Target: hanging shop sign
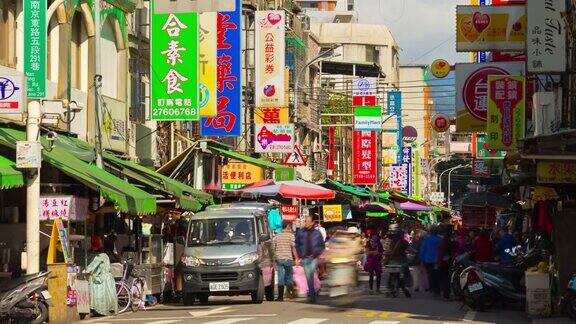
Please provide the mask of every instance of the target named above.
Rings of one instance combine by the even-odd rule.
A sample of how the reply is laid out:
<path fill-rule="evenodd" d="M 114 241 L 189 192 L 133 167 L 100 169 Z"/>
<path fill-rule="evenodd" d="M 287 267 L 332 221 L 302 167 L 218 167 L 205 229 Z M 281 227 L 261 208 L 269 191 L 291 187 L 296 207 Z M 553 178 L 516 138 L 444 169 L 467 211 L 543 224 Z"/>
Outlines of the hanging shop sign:
<path fill-rule="evenodd" d="M 230 11 L 236 11 L 236 4 L 235 0 L 154 0 L 154 10 L 158 13 L 187 13 L 198 12 L 196 13 L 205 12 Z"/>
<path fill-rule="evenodd" d="M 445 78 L 450 72 L 451 67 L 448 61 L 447 61 L 443 59 L 437 59 L 431 63 L 431 71 L 434 76 L 435 77 L 441 79 L 441 78 Z"/>
<path fill-rule="evenodd" d="M 361 185 L 372 185 L 376 184 L 376 178 L 377 168 L 376 164 L 377 158 L 376 154 L 377 138 L 377 132 L 371 131 L 353 131 L 353 183 Z"/>
<path fill-rule="evenodd" d="M 501 50 L 516 51 L 523 51 L 526 46 L 526 6 L 465 6 L 457 6 L 456 23 L 457 34 L 456 41 L 456 48 L 458 52 L 468 52 Z"/>
<path fill-rule="evenodd" d="M 431 192 L 430 197 L 430 199 L 433 203 L 438 204 L 443 204 L 445 200 L 445 193 L 443 192 Z"/>
<path fill-rule="evenodd" d="M 89 199 L 68 195 L 44 195 L 40 197 L 39 218 L 42 221 L 59 219 L 74 221 L 81 221 L 85 220 L 88 212 L 89 203 Z"/>
<path fill-rule="evenodd" d="M 391 166 L 390 170 L 389 181 L 390 188 L 396 191 L 403 192 L 407 192 L 409 178 L 408 174 L 409 170 L 408 169 L 408 165 L 403 164 L 399 165 L 395 165 Z"/>
<path fill-rule="evenodd" d="M 401 110 L 402 97 L 401 99 L 401 92 L 399 91 L 392 91 L 387 93 L 387 115 L 396 114 Z"/>
<path fill-rule="evenodd" d="M 298 219 L 299 213 L 299 206 L 297 205 L 282 205 L 280 210 L 282 219 L 284 221 L 290 222 L 294 222 Z"/>
<path fill-rule="evenodd" d="M 300 148 L 297 144 L 296 145 L 295 143 L 293 152 L 287 155 L 285 160 L 284 161 L 284 165 L 293 166 L 306 166 L 307 164 L 307 160 Z"/>
<path fill-rule="evenodd" d="M 69 254 L 69 245 L 68 232 L 63 223 L 61 218 L 56 218 L 53 223 L 49 243 L 47 259 L 47 264 L 50 265 L 56 263 L 57 258 L 56 254 L 61 251 L 66 264 L 71 264 L 71 258 Z M 57 243 L 60 242 L 60 244 Z"/>
<path fill-rule="evenodd" d="M 537 161 L 537 182 L 541 184 L 572 184 L 576 183 L 576 161 Z"/>
<path fill-rule="evenodd" d="M 533 73 L 560 73 L 566 71 L 566 26 L 564 16 L 566 9 L 566 0 L 530 0 L 527 4 L 528 25 L 527 54 L 527 71 Z"/>
<path fill-rule="evenodd" d="M 198 63 L 199 59 L 198 14 L 194 13 L 165 14 L 153 13 L 151 17 L 151 68 L 150 75 L 154 76 L 151 82 L 151 120 L 198 120 L 199 116 L 198 107 L 199 82 Z"/>
<path fill-rule="evenodd" d="M 217 115 L 217 91 L 216 93 L 217 82 L 216 78 L 217 74 L 217 12 L 207 12 L 200 14 L 199 19 L 200 26 L 199 27 L 199 76 L 200 80 L 199 89 L 199 104 L 201 117 L 209 117 Z"/>
<path fill-rule="evenodd" d="M 27 0 L 23 1 L 24 23 L 23 33 L 24 37 L 24 71 L 27 77 L 27 94 L 28 98 L 46 98 L 47 58 L 47 25 L 46 21 L 47 11 L 47 0 Z"/>
<path fill-rule="evenodd" d="M 256 107 L 281 107 L 285 105 L 284 100 L 285 91 L 284 86 L 285 50 L 285 15 L 284 11 L 256 11 L 255 16 L 255 102 Z"/>
<path fill-rule="evenodd" d="M 202 136 L 240 136 L 242 123 L 241 117 L 242 97 L 241 74 L 241 12 L 242 6 L 240 0 L 236 0 L 236 11 L 218 12 L 217 23 L 217 114 L 213 117 L 202 117 L 200 132 Z"/>
<path fill-rule="evenodd" d="M 382 112 L 381 107 L 377 106 L 368 106 L 364 107 L 358 106 L 354 108 L 354 129 L 357 131 L 382 131 Z"/>
<path fill-rule="evenodd" d="M 20 114 L 25 111 L 26 103 L 26 77 L 22 74 L 17 72 L 13 74 L 6 74 L 0 75 L 0 114 Z"/>
<path fill-rule="evenodd" d="M 324 205 L 322 211 L 323 209 L 323 221 L 326 222 L 341 222 L 343 219 L 343 210 L 342 205 Z"/>
<path fill-rule="evenodd" d="M 16 146 L 16 168 L 40 168 L 42 160 L 42 147 L 40 142 L 26 141 L 17 141 Z"/>
<path fill-rule="evenodd" d="M 486 160 L 480 159 L 473 159 L 472 164 L 472 175 L 475 176 L 484 177 L 488 177 L 491 175 L 489 166 L 488 165 Z"/>
<path fill-rule="evenodd" d="M 446 132 L 450 127 L 450 123 L 451 125 L 450 119 L 447 115 L 443 114 L 436 114 L 432 117 L 431 121 L 431 125 L 434 131 L 438 132 L 436 133 L 441 133 Z"/>
<path fill-rule="evenodd" d="M 362 77 L 358 77 L 353 80 L 353 84 L 352 95 L 353 97 L 372 96 L 376 96 L 377 92 L 377 78 Z"/>
<path fill-rule="evenodd" d="M 352 99 L 352 105 L 355 106 L 376 106 L 376 102 L 377 102 L 376 96 L 353 96 Z"/>
<path fill-rule="evenodd" d="M 416 148 L 413 153 L 412 174 L 412 195 L 417 196 L 415 197 L 420 197 L 421 193 L 422 183 L 422 167 L 421 152 Z"/>
<path fill-rule="evenodd" d="M 402 130 L 402 136 L 403 142 L 408 143 L 412 143 L 416 141 L 418 137 L 417 129 L 412 126 L 404 126 Z"/>
<path fill-rule="evenodd" d="M 525 130 L 525 78 L 522 76 L 496 76 L 490 75 L 488 79 L 489 96 L 488 109 L 487 134 L 487 138 L 486 142 L 489 149 L 498 150 L 511 150 L 516 149 L 516 144 L 517 140 L 524 138 Z"/>
<path fill-rule="evenodd" d="M 295 129 L 294 124 L 257 124 L 255 127 L 255 150 L 259 153 L 292 153 L 294 149 L 294 137 Z"/>
<path fill-rule="evenodd" d="M 475 151 L 475 155 L 477 159 L 504 159 L 506 155 L 507 151 L 495 150 L 490 150 L 486 141 L 487 137 L 483 135 L 481 136 L 477 136 L 476 139 Z"/>
<path fill-rule="evenodd" d="M 396 164 L 398 155 L 396 149 L 383 149 L 382 152 L 382 156 L 383 164 L 388 165 Z"/>
<path fill-rule="evenodd" d="M 491 3 L 493 5 L 507 5 L 522 4 L 526 4 L 526 0 L 492 0 Z"/>
<path fill-rule="evenodd" d="M 457 110 L 456 123 L 457 131 L 462 132 L 469 132 L 473 130 L 480 131 L 486 129 L 486 123 L 488 104 L 488 75 L 525 75 L 525 64 L 522 62 L 493 62 L 491 63 L 474 63 L 456 64 L 455 70 L 456 76 L 456 112 Z"/>
<path fill-rule="evenodd" d="M 221 181 L 223 190 L 236 190 L 245 186 L 249 184 L 264 180 L 264 170 L 257 166 L 248 163 L 242 162 L 232 161 L 227 164 L 222 166 L 221 171 Z"/>
<path fill-rule="evenodd" d="M 284 84 L 285 96 L 284 100 L 285 106 L 283 107 L 255 107 L 254 114 L 254 119 L 256 124 L 287 124 L 290 122 L 289 117 L 289 108 L 286 106 L 289 102 L 289 70 L 286 66 L 284 69 Z"/>

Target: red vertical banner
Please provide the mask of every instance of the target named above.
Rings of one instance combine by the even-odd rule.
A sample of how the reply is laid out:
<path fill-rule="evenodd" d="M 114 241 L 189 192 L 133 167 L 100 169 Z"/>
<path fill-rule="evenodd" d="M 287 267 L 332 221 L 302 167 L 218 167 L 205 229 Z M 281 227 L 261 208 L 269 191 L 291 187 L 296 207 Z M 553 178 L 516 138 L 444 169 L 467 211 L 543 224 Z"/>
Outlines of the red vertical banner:
<path fill-rule="evenodd" d="M 373 131 L 353 131 L 353 183 L 360 185 L 374 185 L 377 181 L 376 149 L 377 143 L 377 132 Z"/>
<path fill-rule="evenodd" d="M 329 150 L 328 159 L 327 163 L 328 175 L 330 178 L 334 178 L 335 160 L 335 127 L 331 127 L 327 130 L 329 131 Z"/>

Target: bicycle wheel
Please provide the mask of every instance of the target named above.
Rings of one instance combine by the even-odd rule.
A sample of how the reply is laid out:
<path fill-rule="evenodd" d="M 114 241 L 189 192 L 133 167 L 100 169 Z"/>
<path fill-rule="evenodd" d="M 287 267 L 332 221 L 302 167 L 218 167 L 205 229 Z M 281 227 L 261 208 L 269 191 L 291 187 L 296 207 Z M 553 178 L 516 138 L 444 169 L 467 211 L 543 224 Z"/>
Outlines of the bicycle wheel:
<path fill-rule="evenodd" d="M 140 278 L 135 278 L 133 281 L 131 288 L 131 310 L 134 312 L 139 311 L 140 307 L 145 305 L 144 286 L 144 281 Z"/>
<path fill-rule="evenodd" d="M 132 301 L 132 297 L 130 292 L 130 288 L 124 282 L 120 281 L 121 282 L 116 282 L 116 291 L 118 302 L 118 313 L 120 314 L 128 310 L 129 307 L 131 307 Z"/>

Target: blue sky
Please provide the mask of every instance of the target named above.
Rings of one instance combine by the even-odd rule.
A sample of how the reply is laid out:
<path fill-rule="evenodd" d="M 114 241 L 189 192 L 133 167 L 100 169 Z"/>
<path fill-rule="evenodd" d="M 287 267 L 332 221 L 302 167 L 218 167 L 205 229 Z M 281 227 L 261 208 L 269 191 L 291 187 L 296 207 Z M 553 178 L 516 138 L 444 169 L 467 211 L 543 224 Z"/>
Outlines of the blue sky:
<path fill-rule="evenodd" d="M 401 64 L 429 64 L 437 58 L 444 58 L 452 64 L 459 62 L 466 62 L 469 57 L 467 53 L 455 53 L 455 19 L 456 5 L 469 3 L 469 0 L 354 0 L 360 23 L 375 24 L 381 24 L 387 26 L 391 31 L 401 49 L 400 56 Z M 446 79 L 431 82 L 433 94 L 437 111 L 451 115 L 455 115 L 453 107 L 455 101 L 454 82 L 454 75 L 452 72 Z"/>

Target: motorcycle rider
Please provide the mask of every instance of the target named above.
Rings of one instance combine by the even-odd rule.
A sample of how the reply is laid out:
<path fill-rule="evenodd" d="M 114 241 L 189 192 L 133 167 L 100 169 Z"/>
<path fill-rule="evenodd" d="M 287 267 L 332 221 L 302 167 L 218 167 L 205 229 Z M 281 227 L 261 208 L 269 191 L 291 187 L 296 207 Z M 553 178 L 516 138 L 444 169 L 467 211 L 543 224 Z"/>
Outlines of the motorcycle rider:
<path fill-rule="evenodd" d="M 390 256 L 390 260 L 388 264 L 393 265 L 402 265 L 404 275 L 404 279 L 400 280 L 400 284 L 399 288 L 403 290 L 406 298 L 411 298 L 411 294 L 406 287 L 406 278 L 409 278 L 410 272 L 408 265 L 407 250 L 409 246 L 409 242 L 405 238 L 404 232 L 398 227 L 392 234 L 392 248 Z M 390 277 L 389 279 L 389 287 L 390 285 Z"/>

